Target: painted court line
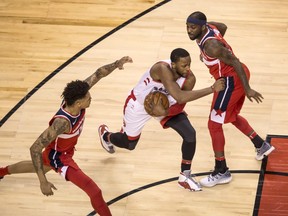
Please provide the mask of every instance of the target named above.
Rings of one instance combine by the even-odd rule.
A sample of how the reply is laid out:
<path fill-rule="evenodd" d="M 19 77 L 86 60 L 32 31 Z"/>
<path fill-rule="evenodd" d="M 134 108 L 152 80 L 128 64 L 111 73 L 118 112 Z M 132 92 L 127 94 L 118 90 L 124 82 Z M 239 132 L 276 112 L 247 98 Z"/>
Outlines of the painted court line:
<path fill-rule="evenodd" d="M 269 216 L 273 215 L 278 216 L 288 216 L 288 136 L 276 135 L 268 135 L 266 139 L 267 141 L 272 143 L 272 144 L 276 149 L 270 154 L 268 158 L 264 158 L 262 161 L 261 170 L 230 170 L 231 173 L 238 174 L 259 174 L 259 178 L 257 191 L 255 197 L 255 201 L 254 205 L 253 216 L 260 216 L 265 215 Z M 125 193 L 107 202 L 108 205 L 111 205 L 116 202 L 122 199 L 147 189 L 161 185 L 167 183 L 178 180 L 178 177 L 171 178 L 152 183 L 138 188 Z M 201 173 L 193 174 L 196 176 L 205 176 L 210 174 L 212 172 L 205 172 Z M 92 216 L 97 213 L 93 211 L 86 216 Z"/>

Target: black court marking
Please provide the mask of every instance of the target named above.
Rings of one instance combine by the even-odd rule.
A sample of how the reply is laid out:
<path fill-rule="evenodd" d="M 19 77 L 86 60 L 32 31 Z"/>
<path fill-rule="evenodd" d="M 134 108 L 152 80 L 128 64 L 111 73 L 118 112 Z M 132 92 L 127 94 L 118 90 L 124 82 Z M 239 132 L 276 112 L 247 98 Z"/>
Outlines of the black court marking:
<path fill-rule="evenodd" d="M 112 30 L 96 40 L 86 47 L 80 51 L 64 63 L 55 70 L 44 79 L 25 96 L 21 100 L 1 119 L 0 123 L 0 127 L 12 116 L 14 112 L 15 112 L 36 92 L 47 82 L 58 73 L 75 60 L 79 57 L 97 44 L 111 35 L 139 18 L 165 4 L 173 0 L 165 0 L 146 10 L 130 19 Z M 255 203 L 253 215 L 254 216 L 258 215 L 258 210 L 260 203 L 264 178 L 265 173 L 268 174 L 288 176 L 288 173 L 276 172 L 270 171 L 266 171 L 267 162 L 267 158 L 262 160 L 262 165 L 260 170 L 230 170 L 231 173 L 246 174 L 259 174 L 258 188 L 257 190 Z M 174 181 L 178 180 L 178 177 L 171 178 L 146 185 L 130 191 L 119 196 L 107 202 L 108 206 L 122 199 L 131 195 L 149 188 Z M 288 138 L 286 137 L 288 136 L 268 135 L 266 140 L 269 142 L 272 137 Z M 211 172 L 206 172 L 202 173 L 194 174 L 196 176 L 205 176 L 211 174 Z M 97 213 L 93 211 L 86 216 L 91 216 Z"/>
<path fill-rule="evenodd" d="M 98 39 L 93 42 L 89 45 L 76 54 L 60 66 L 44 79 L 35 87 L 25 96 L 1 119 L 0 124 L 0 128 L 21 106 L 36 92 L 46 83 L 53 77 L 71 63 L 87 51 L 93 47 L 100 42 L 119 30 L 136 20 L 148 13 L 161 6 L 173 0 L 164 0 L 156 5 L 144 11 L 125 22 L 119 26 L 115 28 Z"/>
<path fill-rule="evenodd" d="M 178 177 L 174 177 L 164 180 L 163 180 L 146 185 L 130 191 L 119 196 L 107 202 L 107 204 L 108 206 L 120 200 L 136 193 L 152 187 L 178 180 Z M 261 168 L 261 170 L 230 170 L 231 173 L 238 174 L 260 174 L 260 176 L 261 176 L 263 172 L 263 176 L 265 173 L 270 174 L 279 175 L 288 176 L 288 173 L 276 172 L 265 172 L 265 170 L 262 170 L 263 166 L 263 164 Z M 197 177 L 198 176 L 206 176 L 211 174 L 211 172 L 205 172 L 201 173 L 193 174 L 194 175 Z M 96 213 L 97 212 L 93 211 L 86 216 L 92 216 L 96 214 Z M 267 158 L 265 159 L 263 159 L 262 165 L 266 160 L 266 165 L 267 163 Z M 263 180 L 260 182 L 259 180 L 258 185 L 259 187 L 259 182 L 262 186 L 263 184 Z"/>

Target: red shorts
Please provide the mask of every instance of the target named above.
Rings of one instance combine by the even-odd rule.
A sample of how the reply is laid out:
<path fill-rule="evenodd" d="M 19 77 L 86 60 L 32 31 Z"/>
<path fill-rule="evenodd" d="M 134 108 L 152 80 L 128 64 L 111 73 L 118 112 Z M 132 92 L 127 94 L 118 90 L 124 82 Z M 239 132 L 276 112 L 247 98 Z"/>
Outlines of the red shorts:
<path fill-rule="evenodd" d="M 181 113 L 185 113 L 185 115 L 187 115 L 185 111 L 184 112 L 184 108 L 186 104 L 187 103 L 181 104 L 176 103 L 169 107 L 169 114 L 167 116 L 160 118 L 157 119 L 160 120 L 160 123 L 164 129 L 169 128 L 165 125 L 168 120 L 169 120 L 173 117 Z"/>
<path fill-rule="evenodd" d="M 210 116 L 210 120 L 221 124 L 226 123 L 234 122 L 236 119 L 236 117 L 240 112 L 244 103 L 246 95 L 244 89 L 240 80 L 237 75 L 236 76 L 224 77 L 226 82 L 226 86 L 224 90 L 218 93 L 214 93 L 211 108 Z M 248 69 L 244 64 L 243 66 L 244 70 L 249 81 L 250 75 L 250 73 Z"/>
<path fill-rule="evenodd" d="M 56 171 L 56 172 L 60 173 L 62 172 L 61 169 L 63 167 L 68 167 L 70 166 L 77 170 L 80 169 L 77 164 L 72 158 L 74 154 L 74 149 L 71 150 L 66 152 L 58 152 L 53 149 L 48 147 L 42 152 L 43 164 L 50 167 Z"/>

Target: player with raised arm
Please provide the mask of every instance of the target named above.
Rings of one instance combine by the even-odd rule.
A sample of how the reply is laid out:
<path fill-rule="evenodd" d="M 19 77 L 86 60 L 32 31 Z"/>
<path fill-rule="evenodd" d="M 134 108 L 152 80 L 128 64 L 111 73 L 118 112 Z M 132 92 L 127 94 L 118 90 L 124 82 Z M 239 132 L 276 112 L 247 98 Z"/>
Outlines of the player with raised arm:
<path fill-rule="evenodd" d="M 83 124 L 85 119 L 85 110 L 90 106 L 91 96 L 89 91 L 99 80 L 108 75 L 117 68 L 119 69 L 123 69 L 123 65 L 133 60 L 130 57 L 126 56 L 114 62 L 98 68 L 95 73 L 94 73 L 83 81 L 79 80 L 73 81 L 67 84 L 62 94 L 63 100 L 60 108 L 50 121 L 49 126 L 37 139 L 30 148 L 31 158 L 33 160 L 22 161 L 5 167 L 0 169 L 0 177 L 2 178 L 6 175 L 10 174 L 25 173 L 36 173 L 39 179 L 41 192 L 47 196 L 53 195 L 53 191 L 57 188 L 47 179 L 45 174 L 52 169 L 60 174 L 68 181 L 70 181 L 85 192 L 90 198 L 91 203 L 95 211 L 102 216 L 111 216 L 111 213 L 106 203 L 103 198 L 101 190 L 94 181 L 81 170 L 73 159 L 75 146 L 83 128 Z"/>

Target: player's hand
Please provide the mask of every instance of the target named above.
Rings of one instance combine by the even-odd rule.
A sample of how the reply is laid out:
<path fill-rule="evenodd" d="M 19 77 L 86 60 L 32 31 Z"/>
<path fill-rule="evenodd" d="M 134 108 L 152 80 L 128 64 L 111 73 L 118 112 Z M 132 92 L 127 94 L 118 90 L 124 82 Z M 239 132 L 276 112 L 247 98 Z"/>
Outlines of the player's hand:
<path fill-rule="evenodd" d="M 248 99 L 252 102 L 253 102 L 252 97 L 257 103 L 262 102 L 262 99 L 264 99 L 262 95 L 258 92 L 252 89 L 250 89 L 246 91 L 246 95 Z"/>
<path fill-rule="evenodd" d="M 57 190 L 57 188 L 51 183 L 47 181 L 48 182 L 44 182 L 40 184 L 41 192 L 42 190 L 43 195 L 49 196 L 54 194 L 52 189 Z"/>
<path fill-rule="evenodd" d="M 210 87 L 214 90 L 212 91 L 218 92 L 224 90 L 225 86 L 225 79 L 223 78 L 221 78 L 215 81 L 215 83 Z"/>
<path fill-rule="evenodd" d="M 132 63 L 133 62 L 132 58 L 128 56 L 125 56 L 123 57 L 117 61 L 117 65 L 118 69 L 122 70 L 123 69 L 124 69 L 123 65 L 126 63 Z"/>
<path fill-rule="evenodd" d="M 160 103 L 155 104 L 151 103 L 149 104 L 150 106 L 150 108 L 152 112 L 152 116 L 155 117 L 166 116 L 168 114 L 167 111 L 166 109 L 165 111 L 165 108 L 163 104 L 162 98 L 160 98 Z"/>

